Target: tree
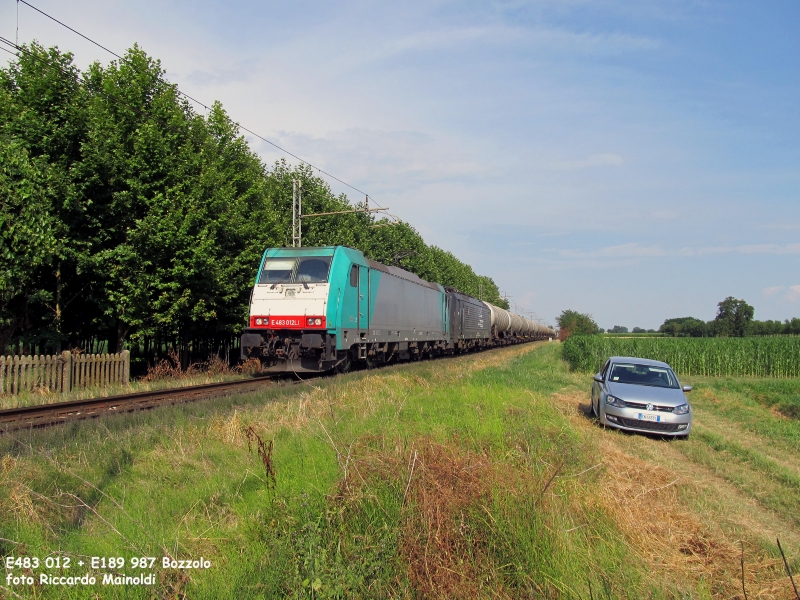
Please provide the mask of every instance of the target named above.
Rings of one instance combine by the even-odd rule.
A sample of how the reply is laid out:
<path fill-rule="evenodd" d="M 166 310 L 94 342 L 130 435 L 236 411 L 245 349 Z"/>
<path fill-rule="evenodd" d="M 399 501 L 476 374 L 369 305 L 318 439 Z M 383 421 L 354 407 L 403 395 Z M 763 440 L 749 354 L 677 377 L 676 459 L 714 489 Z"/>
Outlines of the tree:
<path fill-rule="evenodd" d="M 38 269 L 50 263 L 57 244 L 50 208 L 51 199 L 47 183 L 48 171 L 44 161 L 30 158 L 26 150 L 17 143 L 0 138 L 0 350 L 4 348 L 18 330 L 25 328 L 30 312 L 30 303 L 38 297 L 35 277 Z"/>
<path fill-rule="evenodd" d="M 646 329 L 638 327 L 634 327 L 632 330 L 633 333 L 646 333 L 647 331 Z"/>
<path fill-rule="evenodd" d="M 717 335 L 725 337 L 741 337 L 745 335 L 752 320 L 754 315 L 754 308 L 742 300 L 730 296 L 718 304 L 718 308 L 717 315 L 713 323 Z"/>
<path fill-rule="evenodd" d="M 608 333 L 627 333 L 629 332 L 627 327 L 615 325 L 612 329 L 608 330 Z"/>
<path fill-rule="evenodd" d="M 676 337 L 705 337 L 708 333 L 708 326 L 704 321 L 691 317 L 684 317 L 682 318 L 673 318 L 665 320 L 659 330 L 662 333 Z"/>
<path fill-rule="evenodd" d="M 600 333 L 601 331 L 597 324 L 590 315 L 571 310 L 564 310 L 556 320 L 559 328 L 559 339 L 564 340 L 571 335 L 595 335 Z"/>

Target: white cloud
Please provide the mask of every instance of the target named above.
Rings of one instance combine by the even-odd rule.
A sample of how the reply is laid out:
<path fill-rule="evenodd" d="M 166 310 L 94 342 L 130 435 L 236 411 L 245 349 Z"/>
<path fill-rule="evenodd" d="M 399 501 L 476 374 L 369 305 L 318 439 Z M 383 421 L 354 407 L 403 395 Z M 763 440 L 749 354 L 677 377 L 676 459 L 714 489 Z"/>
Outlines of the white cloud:
<path fill-rule="evenodd" d="M 785 286 L 774 286 L 766 288 L 762 291 L 764 297 L 769 298 L 775 296 L 785 289 Z"/>
<path fill-rule="evenodd" d="M 358 182 L 369 182 L 370 192 L 380 195 L 380 190 L 395 189 L 398 182 L 405 193 L 419 186 L 454 180 L 464 182 L 491 175 L 491 166 L 478 158 L 475 153 L 444 136 L 433 135 L 416 131 L 383 131 L 367 128 L 350 128 L 345 130 L 332 131 L 322 136 L 314 136 L 302 133 L 284 132 L 277 136 L 276 141 L 279 145 L 288 148 L 310 162 L 349 181 Z M 264 158 L 276 158 L 281 156 L 263 142 L 261 146 Z"/>
<path fill-rule="evenodd" d="M 566 258 L 627 258 L 656 257 L 665 256 L 666 252 L 660 246 L 647 246 L 637 243 L 628 243 L 587 251 L 565 250 L 560 250 L 559 255 Z"/>
<path fill-rule="evenodd" d="M 786 294 L 785 299 L 791 302 L 795 302 L 800 300 L 800 285 L 794 285 L 789 288 L 789 292 Z"/>
<path fill-rule="evenodd" d="M 775 255 L 800 254 L 800 244 L 755 244 L 734 246 L 698 247 L 664 248 L 659 245 L 645 245 L 635 242 L 599 248 L 592 250 L 572 250 L 568 249 L 559 251 L 559 255 L 566 258 L 636 258 L 674 256 L 685 257 L 726 254 L 770 254 Z M 771 290 L 776 288 L 767 288 Z"/>
<path fill-rule="evenodd" d="M 623 159 L 620 155 L 611 153 L 600 153 L 591 155 L 585 159 L 577 160 L 556 161 L 549 164 L 548 167 L 555 170 L 577 170 L 595 167 L 610 166 L 618 166 L 624 163 Z"/>
<path fill-rule="evenodd" d="M 497 25 L 434 29 L 418 32 L 389 41 L 383 45 L 383 55 L 412 51 L 425 51 L 459 47 L 480 43 L 501 46 L 512 46 L 536 49 L 553 50 L 568 53 L 582 53 L 611 55 L 628 52 L 657 49 L 660 45 L 658 41 L 650 38 L 616 33 L 608 34 L 579 33 L 555 27 L 525 27 L 496 24 Z"/>

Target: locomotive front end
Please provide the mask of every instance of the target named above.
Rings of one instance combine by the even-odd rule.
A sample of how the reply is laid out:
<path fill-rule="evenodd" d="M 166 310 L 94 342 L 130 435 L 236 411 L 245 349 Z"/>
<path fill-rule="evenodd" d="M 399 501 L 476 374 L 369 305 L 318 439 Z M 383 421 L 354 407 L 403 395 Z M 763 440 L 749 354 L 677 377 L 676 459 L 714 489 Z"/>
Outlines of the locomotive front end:
<path fill-rule="evenodd" d="M 329 322 L 328 307 L 330 291 L 330 272 L 336 248 L 274 248 L 265 252 L 251 295 L 249 322 L 241 339 L 241 359 L 258 358 L 266 371 L 292 372 L 317 372 L 330 370 L 336 366 L 335 325 Z"/>

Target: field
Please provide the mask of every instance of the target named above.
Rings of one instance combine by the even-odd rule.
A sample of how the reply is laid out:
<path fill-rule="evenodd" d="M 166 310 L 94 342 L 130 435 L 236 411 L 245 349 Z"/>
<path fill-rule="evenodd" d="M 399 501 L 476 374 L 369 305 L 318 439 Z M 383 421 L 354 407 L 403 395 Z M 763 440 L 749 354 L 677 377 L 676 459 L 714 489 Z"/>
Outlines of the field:
<path fill-rule="evenodd" d="M 725 338 L 622 338 L 599 336 L 572 336 L 564 342 L 564 357 L 574 370 L 597 373 L 609 356 L 635 356 L 668 362 L 677 373 L 685 375 L 773 377 L 800 377 L 800 336 Z"/>
<path fill-rule="evenodd" d="M 774 539 L 780 538 L 792 570 L 800 571 L 800 421 L 776 410 L 785 395 L 800 394 L 798 379 L 772 380 L 687 377 L 695 410 L 695 429 L 689 441 L 670 441 L 601 429 L 586 416 L 590 375 L 570 371 L 560 357 L 561 345 L 544 343 L 273 387 L 260 393 L 0 437 L 0 546 L 5 555 L 90 557 L 95 556 L 205 558 L 211 568 L 189 571 L 156 568 L 152 587 L 31 588 L 0 583 L 0 596 L 47 598 L 353 598 L 742 598 L 743 581 L 749 598 L 794 598 Z M 119 573 L 134 575 L 129 563 Z"/>

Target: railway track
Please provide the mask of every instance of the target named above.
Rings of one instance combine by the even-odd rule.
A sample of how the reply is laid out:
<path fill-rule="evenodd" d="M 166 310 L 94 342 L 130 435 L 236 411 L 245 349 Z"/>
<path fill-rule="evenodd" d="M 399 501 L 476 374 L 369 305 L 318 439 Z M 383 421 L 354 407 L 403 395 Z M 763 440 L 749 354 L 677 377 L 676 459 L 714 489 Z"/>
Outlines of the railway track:
<path fill-rule="evenodd" d="M 275 382 L 274 375 L 263 375 L 250 379 L 215 383 L 104 397 L 62 402 L 0 410 L 0 434 L 21 429 L 46 426 L 78 420 L 95 418 L 108 414 L 119 414 L 158 407 L 241 393 L 261 388 L 266 384 Z M 302 383 L 302 379 L 291 383 Z"/>
<path fill-rule="evenodd" d="M 207 398 L 236 394 L 258 389 L 274 380 L 268 376 L 260 376 L 252 379 L 215 383 L 120 395 L 0 410 L 0 433 L 19 429 L 52 425 L 77 420 L 94 418 L 108 414 L 119 414 L 162 406 L 196 401 Z"/>

